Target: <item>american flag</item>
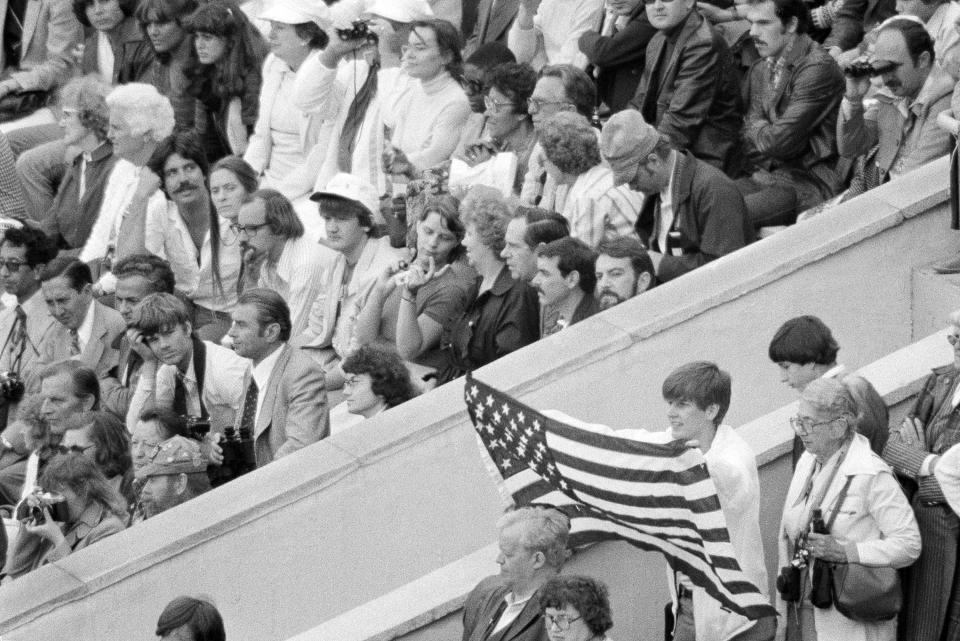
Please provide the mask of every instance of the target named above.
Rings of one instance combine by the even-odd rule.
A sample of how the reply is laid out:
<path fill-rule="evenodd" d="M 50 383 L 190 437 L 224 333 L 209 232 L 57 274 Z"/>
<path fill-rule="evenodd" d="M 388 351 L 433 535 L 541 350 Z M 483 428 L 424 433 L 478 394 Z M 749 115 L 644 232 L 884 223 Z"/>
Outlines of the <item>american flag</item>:
<path fill-rule="evenodd" d="M 731 610 L 753 620 L 776 614 L 766 597 L 744 575 L 736 559 L 716 491 L 700 449 L 686 447 L 682 441 L 654 442 L 663 436 L 650 432 L 650 442 L 614 436 L 608 428 L 593 426 L 554 411 L 538 412 L 467 374 L 464 394 L 471 420 L 512 502 L 516 505 L 548 505 L 560 509 L 571 518 L 570 546 L 576 547 L 607 540 L 622 540 L 643 550 L 661 552 L 675 571 L 681 572 Z"/>

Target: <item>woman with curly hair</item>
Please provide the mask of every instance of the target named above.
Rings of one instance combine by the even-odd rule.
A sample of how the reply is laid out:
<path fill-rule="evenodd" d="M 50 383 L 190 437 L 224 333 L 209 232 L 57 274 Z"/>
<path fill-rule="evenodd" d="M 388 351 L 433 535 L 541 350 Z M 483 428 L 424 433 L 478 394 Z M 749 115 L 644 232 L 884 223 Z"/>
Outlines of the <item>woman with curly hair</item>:
<path fill-rule="evenodd" d="M 371 346 L 360 347 L 340 364 L 345 374 L 344 391 L 347 409 L 350 413 L 369 418 L 385 410 L 398 405 L 416 396 L 418 392 L 403 361 L 393 351 Z"/>
<path fill-rule="evenodd" d="M 487 92 L 484 98 L 484 126 L 479 136 L 469 140 L 462 140 L 458 153 L 471 167 L 483 162 L 500 153 L 514 153 L 517 158 L 517 167 L 513 190 L 519 191 L 535 141 L 532 118 L 528 112 L 528 101 L 536 85 L 537 76 L 532 67 L 524 63 L 507 63 L 493 67 L 486 77 Z"/>
<path fill-rule="evenodd" d="M 549 580 L 539 591 L 539 601 L 544 617 L 544 626 L 550 641 L 610 641 L 605 634 L 613 625 L 607 588 L 604 584 L 590 577 L 573 575 L 561 575 Z"/>
<path fill-rule="evenodd" d="M 545 169 L 556 185 L 554 208 L 570 222 L 572 236 L 581 240 L 594 250 L 601 241 L 634 234 L 634 227 L 643 201 L 641 195 L 624 186 L 615 187 L 611 170 L 602 164 L 596 133 L 584 116 L 571 112 L 561 112 L 544 121 L 540 133 L 540 141 L 546 158 Z"/>
<path fill-rule="evenodd" d="M 523 282 L 513 279 L 501 255 L 505 245 L 505 233 L 511 215 L 506 203 L 494 189 L 475 186 L 461 205 L 461 216 L 465 229 L 463 242 L 468 262 L 478 273 L 478 294 L 440 341 L 446 360 L 438 372 L 438 383 L 442 384 L 539 339 L 539 308 L 535 291 Z"/>
<path fill-rule="evenodd" d="M 408 266 L 405 261 L 389 266 L 378 278 L 357 318 L 354 338 L 359 345 L 374 344 L 394 348 L 402 358 L 435 368 L 441 356 L 438 349 L 442 333 L 461 315 L 474 294 L 477 273 L 465 262 L 462 242 L 465 230 L 458 211 L 458 202 L 451 196 L 430 197 L 409 228 L 408 245 L 416 254 Z"/>
<path fill-rule="evenodd" d="M 193 35 L 197 59 L 186 71 L 189 82 L 187 92 L 197 99 L 196 127 L 204 143 L 208 159 L 211 163 L 229 154 L 241 155 L 245 152 L 249 137 L 257 120 L 259 97 L 262 81 L 261 71 L 268 48 L 259 32 L 239 7 L 230 0 L 213 0 L 202 5 L 185 19 L 184 28 Z"/>

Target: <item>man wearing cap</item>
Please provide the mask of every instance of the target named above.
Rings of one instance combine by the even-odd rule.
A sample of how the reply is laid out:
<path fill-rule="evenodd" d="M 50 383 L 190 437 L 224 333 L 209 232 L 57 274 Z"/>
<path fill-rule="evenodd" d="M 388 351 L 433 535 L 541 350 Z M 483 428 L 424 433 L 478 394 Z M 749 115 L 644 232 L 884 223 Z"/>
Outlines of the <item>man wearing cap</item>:
<path fill-rule="evenodd" d="M 140 502 L 145 518 L 150 518 L 187 501 L 211 489 L 210 483 L 206 472 L 207 462 L 196 442 L 181 436 L 174 436 L 159 445 L 158 449 L 151 461 L 136 473 L 136 478 L 144 484 L 140 492 Z"/>
<path fill-rule="evenodd" d="M 321 143 L 312 157 L 321 165 L 313 188 L 318 191 L 325 189 L 329 181 L 339 172 L 353 173 L 374 186 L 379 194 L 387 193 L 387 179 L 380 160 L 386 145 L 382 115 L 382 103 L 402 90 L 412 79 L 400 69 L 401 47 L 406 44 L 413 21 L 433 19 L 434 15 L 426 0 L 375 0 L 360 14 L 355 6 L 338 3 L 331 10 L 337 28 L 350 28 L 351 21 L 369 17 L 369 28 L 377 37 L 377 45 L 371 45 L 366 38 L 346 40 L 334 37 L 318 58 L 305 61 L 304 72 L 316 76 L 319 85 L 328 89 L 319 103 L 334 116 L 326 125 L 321 134 Z"/>
<path fill-rule="evenodd" d="M 269 288 L 279 293 L 289 304 L 294 335 L 306 330 L 311 305 L 320 293 L 323 274 L 334 258 L 333 252 L 315 242 L 305 234 L 304 227 L 297 215 L 291 202 L 278 191 L 271 189 L 261 189 L 251 194 L 249 201 L 241 206 L 236 223 L 240 238 L 240 249 L 244 263 L 244 286 Z"/>
<path fill-rule="evenodd" d="M 373 213 L 379 206 L 378 196 L 374 187 L 351 174 L 338 174 L 329 183 L 326 190 L 314 193 L 310 198 L 317 203 L 326 228 L 326 244 L 338 253 L 331 268 L 325 270 L 320 286 L 320 296 L 313 302 L 306 331 L 296 340 L 296 344 L 308 350 L 324 366 L 328 389 L 339 389 L 343 383 L 343 376 L 338 363 L 351 347 L 350 342 L 356 318 L 379 275 L 400 258 L 400 252 L 392 248 L 387 237 L 378 238 L 378 232 L 373 220 Z"/>
<path fill-rule="evenodd" d="M 637 110 L 625 110 L 611 117 L 602 133 L 600 150 L 614 173 L 614 184 L 628 184 L 631 188 L 647 195 L 636 224 L 637 233 L 647 246 L 660 282 L 668 281 L 747 244 L 754 238 L 748 219 L 744 200 L 733 181 L 716 168 L 695 158 L 691 153 L 673 150 L 668 141 L 643 119 Z"/>

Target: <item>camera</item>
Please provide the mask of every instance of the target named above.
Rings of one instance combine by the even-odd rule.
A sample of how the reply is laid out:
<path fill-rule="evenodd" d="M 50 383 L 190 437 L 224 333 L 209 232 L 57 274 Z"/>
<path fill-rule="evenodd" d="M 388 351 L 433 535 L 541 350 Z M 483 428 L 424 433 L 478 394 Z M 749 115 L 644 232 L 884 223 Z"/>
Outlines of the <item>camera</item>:
<path fill-rule="evenodd" d="M 783 600 L 787 602 L 796 602 L 800 600 L 801 594 L 801 568 L 796 565 L 796 558 L 791 564 L 781 568 L 778 576 L 776 580 L 776 587 Z"/>
<path fill-rule="evenodd" d="M 369 20 L 358 20 L 352 22 L 352 27 L 348 29 L 336 29 L 337 34 L 341 40 L 346 41 L 359 40 L 364 39 L 367 44 L 374 45 L 378 44 L 378 38 L 377 34 L 369 30 Z"/>
<path fill-rule="evenodd" d="M 27 501 L 22 501 L 17 508 L 16 518 L 20 521 L 32 520 L 34 524 L 45 524 L 44 508 L 49 509 L 53 521 L 64 523 L 69 521 L 69 508 L 63 495 L 55 492 L 46 492 L 38 488 L 33 495 L 40 503 L 35 506 L 30 506 Z"/>
<path fill-rule="evenodd" d="M 857 60 L 842 69 L 845 76 L 856 79 L 879 76 L 894 69 L 895 65 L 892 63 L 886 62 L 879 64 L 875 64 L 866 60 Z"/>
<path fill-rule="evenodd" d="M 211 424 L 208 418 L 189 415 L 180 416 L 184 422 L 188 436 L 194 440 L 203 441 L 206 436 L 210 432 Z"/>
<path fill-rule="evenodd" d="M 25 389 L 25 385 L 18 373 L 11 371 L 2 371 L 0 374 L 0 397 L 9 401 L 15 402 L 21 400 L 24 395 Z"/>

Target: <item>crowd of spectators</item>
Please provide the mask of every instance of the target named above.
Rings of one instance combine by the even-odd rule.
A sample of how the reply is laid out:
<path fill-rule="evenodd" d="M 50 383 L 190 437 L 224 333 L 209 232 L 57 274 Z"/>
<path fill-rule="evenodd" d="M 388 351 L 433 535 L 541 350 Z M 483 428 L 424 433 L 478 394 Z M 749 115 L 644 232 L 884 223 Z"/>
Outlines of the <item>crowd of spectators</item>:
<path fill-rule="evenodd" d="M 836 0 L 401 0 L 11 0 L 3 16 L 0 92 L 0 279 L 4 292 L 0 356 L 0 502 L 63 518 L 22 523 L 5 574 L 12 578 L 324 438 L 719 258 L 950 152 L 957 134 L 960 67 L 957 3 Z M 794 464 L 853 450 L 855 415 L 872 451 L 885 453 L 887 411 L 871 386 L 836 364 L 836 345 L 823 323 L 806 316 L 783 326 L 769 354 L 803 395 L 817 379 L 842 381 L 842 387 L 809 391 L 810 416 L 833 412 L 844 425 L 825 446 L 802 438 L 810 421 L 800 419 Z M 591 614 L 576 629 L 601 639 L 610 624 L 604 589 L 586 579 L 545 589 L 540 600 L 553 631 L 570 629 L 589 601 Z M 741 446 L 722 427 L 724 374 L 680 369 L 667 403 L 696 406 L 731 452 Z M 693 586 L 683 577 L 674 584 L 680 614 Z M 932 464 L 912 470 L 900 450 L 900 470 L 932 478 Z M 907 543 L 891 563 L 905 565 L 913 551 Z M 691 384 L 718 385 L 715 398 Z M 814 620 L 796 612 L 801 633 Z"/>

